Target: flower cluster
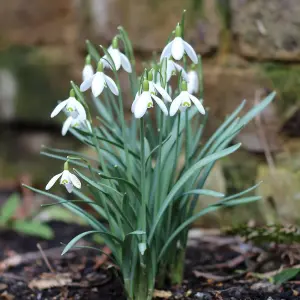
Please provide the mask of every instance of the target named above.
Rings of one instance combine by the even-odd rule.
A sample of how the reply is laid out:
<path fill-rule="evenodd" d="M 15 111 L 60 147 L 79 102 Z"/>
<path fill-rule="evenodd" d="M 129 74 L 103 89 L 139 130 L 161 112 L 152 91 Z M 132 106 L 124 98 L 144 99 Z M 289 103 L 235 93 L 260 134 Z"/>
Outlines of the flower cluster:
<path fill-rule="evenodd" d="M 184 67 L 174 61 L 178 61 L 182 60 L 185 54 L 191 59 L 194 64 L 198 64 L 198 58 L 195 51 L 192 46 L 181 38 L 182 32 L 181 25 L 177 23 L 174 39 L 166 45 L 162 52 L 160 59 L 160 64 L 161 68 L 158 72 L 152 69 L 144 76 L 141 87 L 137 93 L 131 107 L 131 111 L 137 119 L 142 118 L 149 108 L 153 108 L 153 100 L 166 116 L 174 116 L 178 111 L 183 112 L 193 103 L 201 114 L 205 115 L 205 110 L 202 104 L 202 101 L 193 95 L 198 93 L 199 89 L 199 80 L 197 72 L 192 69 L 187 73 Z M 104 88 L 108 88 L 114 95 L 119 96 L 119 89 L 114 80 L 103 72 L 105 68 L 118 70 L 122 67 L 128 73 L 132 73 L 132 67 L 129 60 L 119 49 L 117 36 L 112 40 L 112 45 L 107 49 L 107 53 L 98 62 L 96 71 L 95 73 L 91 61 L 91 56 L 87 55 L 82 73 L 82 82 L 80 86 L 80 91 L 85 92 L 90 88 L 94 97 L 99 97 L 102 93 Z M 69 98 L 59 103 L 55 108 L 51 114 L 51 118 L 55 117 L 59 112 L 64 111 L 67 116 L 62 128 L 62 135 L 65 135 L 70 128 L 76 128 L 91 131 L 91 126 L 89 121 L 83 104 L 75 98 L 75 91 L 71 89 Z M 166 62 L 165 75 L 166 83 L 170 82 L 172 75 L 180 74 L 180 93 L 175 97 L 173 101 L 166 89 L 162 85 L 162 77 L 164 59 Z M 50 181 L 46 188 L 48 189 L 57 181 L 56 175 Z M 169 110 L 166 103 L 170 103 Z M 66 188 L 70 191 L 73 189 Z M 153 79 L 156 75 L 156 80 Z"/>

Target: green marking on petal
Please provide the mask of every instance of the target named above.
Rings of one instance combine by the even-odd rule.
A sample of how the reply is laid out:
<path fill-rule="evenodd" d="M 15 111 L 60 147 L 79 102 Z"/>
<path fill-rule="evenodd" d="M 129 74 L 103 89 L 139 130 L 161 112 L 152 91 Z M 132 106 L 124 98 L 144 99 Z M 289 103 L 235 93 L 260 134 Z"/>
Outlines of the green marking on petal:
<path fill-rule="evenodd" d="M 60 183 L 64 185 L 69 183 L 70 182 L 66 179 L 65 179 Z"/>
<path fill-rule="evenodd" d="M 191 105 L 191 103 L 187 102 L 185 102 L 181 105 L 185 107 L 190 107 Z"/>
<path fill-rule="evenodd" d="M 149 102 L 147 106 L 148 108 L 152 108 L 153 107 L 153 103 L 151 102 Z"/>

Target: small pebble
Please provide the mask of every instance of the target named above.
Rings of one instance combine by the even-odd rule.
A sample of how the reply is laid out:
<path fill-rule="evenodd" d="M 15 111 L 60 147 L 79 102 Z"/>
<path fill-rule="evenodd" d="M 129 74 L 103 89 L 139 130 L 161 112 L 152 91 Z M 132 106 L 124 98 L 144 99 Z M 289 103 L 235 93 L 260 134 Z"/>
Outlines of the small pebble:
<path fill-rule="evenodd" d="M 206 293 L 197 292 L 195 295 L 195 297 L 201 300 L 212 300 L 212 298 L 210 294 Z"/>

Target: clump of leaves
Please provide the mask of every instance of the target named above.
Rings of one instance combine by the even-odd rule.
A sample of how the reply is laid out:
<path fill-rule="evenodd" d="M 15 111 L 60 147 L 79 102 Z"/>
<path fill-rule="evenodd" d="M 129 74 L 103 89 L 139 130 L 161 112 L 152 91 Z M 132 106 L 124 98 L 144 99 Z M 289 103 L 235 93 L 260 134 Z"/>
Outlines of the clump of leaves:
<path fill-rule="evenodd" d="M 54 237 L 54 233 L 50 226 L 44 224 L 39 221 L 33 220 L 29 217 L 25 219 L 18 219 L 14 218 L 17 208 L 21 206 L 21 200 L 19 194 L 14 193 L 10 196 L 5 203 L 0 209 L 0 230 L 5 230 L 10 229 L 22 234 L 40 237 L 46 239 L 51 239 Z"/>

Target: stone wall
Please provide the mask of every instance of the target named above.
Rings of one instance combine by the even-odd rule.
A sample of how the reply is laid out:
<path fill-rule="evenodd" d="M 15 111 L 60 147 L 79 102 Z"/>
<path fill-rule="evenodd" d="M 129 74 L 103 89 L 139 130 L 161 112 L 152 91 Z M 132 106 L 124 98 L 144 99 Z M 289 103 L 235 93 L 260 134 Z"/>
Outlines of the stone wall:
<path fill-rule="evenodd" d="M 57 131 L 56 123 L 49 119 L 49 113 L 58 99 L 64 99 L 68 92 L 70 79 L 80 82 L 81 70 L 85 53 L 85 40 L 89 39 L 96 44 L 108 45 L 117 31 L 117 26 L 122 24 L 132 40 L 140 71 L 143 62 L 152 56 L 153 51 L 160 52 L 170 33 L 180 19 L 182 10 L 187 9 L 185 38 L 203 55 L 204 65 L 204 80 L 205 102 L 210 108 L 211 118 L 208 129 L 208 133 L 212 132 L 224 117 L 234 109 L 245 97 L 248 101 L 247 108 L 253 105 L 256 92 L 276 89 L 278 93 L 276 104 L 264 113 L 266 136 L 271 137 L 270 148 L 274 156 L 283 149 L 280 140 L 282 136 L 280 131 L 291 109 L 297 110 L 300 91 L 300 7 L 300 0 L 163 0 L 54 0 L 50 1 L 32 0 L 11 0 L 0 2 L 0 124 L 27 124 L 34 128 L 44 126 L 45 132 L 39 132 L 40 140 L 34 132 L 29 140 L 40 141 L 51 140 L 51 131 Z M 262 161 L 264 149 L 257 137 L 257 127 L 253 124 L 238 138 L 244 142 L 246 153 L 258 166 Z M 14 164 L 14 158 L 9 155 L 11 143 L 1 143 L 2 157 L 11 157 L 0 162 L 0 178 L 13 177 L 24 169 L 24 164 Z M 228 178 L 235 167 L 239 169 L 242 163 L 237 159 L 223 164 L 224 171 L 217 172 L 218 176 L 224 173 Z M 242 182 L 239 188 L 247 186 L 259 172 L 255 168 L 248 181 Z M 24 148 L 31 155 L 37 155 L 38 150 L 29 143 Z M 23 145 L 26 132 L 16 137 L 18 144 Z M 35 177 L 38 182 L 45 182 L 36 167 Z M 232 190 L 232 182 L 227 182 L 227 190 Z M 131 104 L 132 98 L 126 97 L 127 105 Z M 7 131 L 0 137 L 7 138 Z M 9 172 L 4 171 L 10 164 Z M 236 179 L 242 176 L 231 175 Z M 22 155 L 21 161 L 26 160 Z"/>

